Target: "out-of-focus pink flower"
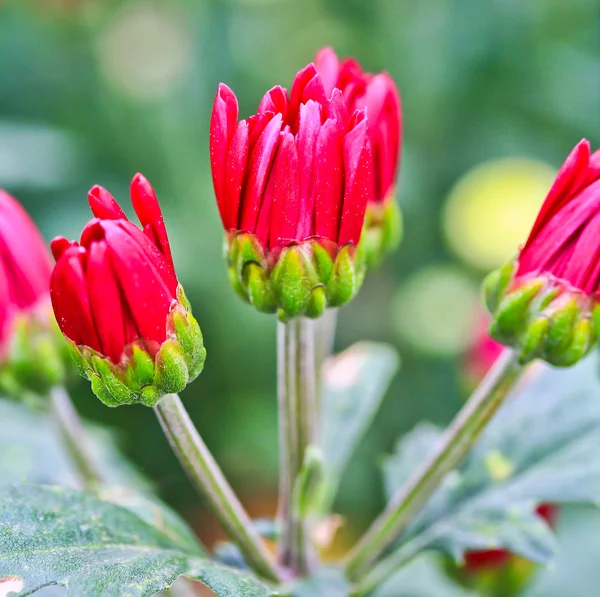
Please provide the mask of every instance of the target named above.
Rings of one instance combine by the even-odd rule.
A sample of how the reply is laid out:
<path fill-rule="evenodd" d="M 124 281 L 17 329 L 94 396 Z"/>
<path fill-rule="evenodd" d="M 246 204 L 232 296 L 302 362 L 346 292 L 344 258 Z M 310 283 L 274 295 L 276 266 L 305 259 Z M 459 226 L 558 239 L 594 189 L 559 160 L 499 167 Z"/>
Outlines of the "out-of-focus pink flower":
<path fill-rule="evenodd" d="M 49 286 L 52 264 L 48 249 L 38 229 L 27 213 L 19 203 L 5 191 L 0 190 L 0 344 L 4 347 L 11 336 L 12 324 L 18 314 L 34 309 L 39 302 L 48 299 Z"/>

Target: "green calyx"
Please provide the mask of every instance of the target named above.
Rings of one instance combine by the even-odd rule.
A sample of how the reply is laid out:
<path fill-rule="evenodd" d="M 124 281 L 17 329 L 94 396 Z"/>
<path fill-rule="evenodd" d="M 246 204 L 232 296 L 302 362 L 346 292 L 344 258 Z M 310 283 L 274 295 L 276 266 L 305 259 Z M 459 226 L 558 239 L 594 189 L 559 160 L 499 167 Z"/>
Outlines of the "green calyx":
<path fill-rule="evenodd" d="M 537 357 L 559 368 L 573 365 L 588 353 L 600 337 L 600 305 L 596 305 L 593 299 L 551 277 L 543 275 L 523 281 L 515 281 L 516 262 L 512 261 L 488 276 L 483 283 L 483 288 L 487 307 L 494 318 L 489 331 L 492 338 L 516 350 L 523 365 Z"/>
<path fill-rule="evenodd" d="M 17 399 L 29 396 L 45 396 L 53 386 L 66 385 L 71 371 L 68 347 L 58 327 L 49 303 L 43 302 L 31 310 L 18 313 L 11 323 L 10 334 L 0 364 L 0 392 Z"/>
<path fill-rule="evenodd" d="M 379 266 L 387 255 L 397 248 L 402 238 L 403 232 L 403 222 L 401 210 L 393 195 L 389 195 L 382 203 L 369 203 L 365 213 L 365 221 L 360 243 L 363 245 L 366 263 L 369 269 Z"/>
<path fill-rule="evenodd" d="M 227 257 L 229 278 L 236 293 L 262 313 L 277 313 L 282 321 L 301 315 L 311 318 L 319 318 L 327 307 L 339 307 L 353 298 L 361 286 L 365 272 L 365 264 L 362 246 L 357 248 L 352 245 L 346 245 L 340 248 L 323 246 L 316 238 L 282 248 L 274 263 L 270 263 L 270 256 L 266 255 L 255 236 L 248 233 L 239 233 L 229 237 Z"/>
<path fill-rule="evenodd" d="M 167 338 L 155 351 L 149 352 L 143 341 L 136 342 L 126 348 L 119 364 L 115 364 L 108 358 L 85 346 L 78 346 L 69 341 L 71 356 L 79 373 L 91 382 L 93 392 L 105 405 L 113 407 L 122 405 L 141 404 L 151 407 L 155 406 L 159 399 L 167 394 L 180 392 L 201 373 L 205 362 L 206 352 L 200 327 L 192 314 L 191 309 L 181 286 L 178 288 L 177 302 L 168 315 L 166 321 Z"/>

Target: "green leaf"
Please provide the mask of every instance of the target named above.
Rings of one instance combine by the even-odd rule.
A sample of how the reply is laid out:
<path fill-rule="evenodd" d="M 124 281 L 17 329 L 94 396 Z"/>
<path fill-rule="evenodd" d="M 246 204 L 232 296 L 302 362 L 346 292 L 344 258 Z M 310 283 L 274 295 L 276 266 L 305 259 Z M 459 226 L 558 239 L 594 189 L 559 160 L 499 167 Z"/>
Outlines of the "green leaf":
<path fill-rule="evenodd" d="M 456 584 L 445 574 L 434 554 L 425 554 L 417 558 L 401 569 L 391 578 L 374 592 L 372 597 L 479 597 L 479 596 Z"/>
<path fill-rule="evenodd" d="M 0 400 L 0 486 L 23 482 L 58 485 L 78 488 L 78 480 L 70 459 L 63 447 L 51 418 L 17 403 Z M 114 434 L 103 428 L 87 425 L 88 435 L 92 444 L 91 452 L 97 459 L 98 465 L 107 483 L 100 491 L 101 498 L 131 510 L 149 523 L 178 538 L 181 544 L 199 549 L 198 540 L 187 524 L 172 510 L 152 494 L 152 486 L 118 450 Z"/>
<path fill-rule="evenodd" d="M 333 357 L 326 362 L 323 373 L 323 454 L 327 485 L 326 490 L 325 509 L 328 509 L 337 492 L 342 475 L 358 443 L 370 425 L 381 403 L 387 389 L 399 366 L 399 358 L 397 352 L 391 346 L 384 344 L 362 342 L 354 345 L 342 353 Z"/>
<path fill-rule="evenodd" d="M 19 403 L 0 399 L 0 486 L 26 481 L 31 483 L 52 484 L 77 487 L 77 477 L 66 452 L 63 447 L 50 417 L 42 413 L 34 411 Z M 123 456 L 118 449 L 114 434 L 103 428 L 88 425 L 93 454 L 97 457 L 99 467 L 109 484 L 127 486 L 141 493 L 150 494 L 153 486 Z"/>
<path fill-rule="evenodd" d="M 199 552 L 182 543 L 170 533 L 150 525 L 132 511 L 101 500 L 95 497 L 64 488 L 24 485 L 0 489 L 0 578 L 10 576 L 20 578 L 25 583 L 20 595 L 28 595 L 46 585 L 65 585 L 72 596 L 106 597 L 147 596 L 168 588 L 181 574 L 204 583 L 220 597 L 267 597 L 274 594 L 264 585 L 250 576 L 198 556 Z"/>
<path fill-rule="evenodd" d="M 350 597 L 350 586 L 341 569 L 333 568 L 324 568 L 311 577 L 300 581 L 292 587 L 291 597 Z"/>
<path fill-rule="evenodd" d="M 409 555 L 428 548 L 445 552 L 460 563 L 466 550 L 505 548 L 535 562 L 548 563 L 556 552 L 556 542 L 551 531 L 534 510 L 541 503 L 596 503 L 600 494 L 600 384 L 598 378 L 600 368 L 599 355 L 595 353 L 571 369 L 558 370 L 539 365 L 534 377 L 527 380 L 496 416 L 461 468 L 451 473 L 421 513 L 400 539 L 399 548 Z M 390 497 L 406 480 L 408 476 L 428 455 L 435 446 L 437 433 L 432 425 L 418 427 L 398 444 L 396 452 L 384 465 L 386 491 Z"/>

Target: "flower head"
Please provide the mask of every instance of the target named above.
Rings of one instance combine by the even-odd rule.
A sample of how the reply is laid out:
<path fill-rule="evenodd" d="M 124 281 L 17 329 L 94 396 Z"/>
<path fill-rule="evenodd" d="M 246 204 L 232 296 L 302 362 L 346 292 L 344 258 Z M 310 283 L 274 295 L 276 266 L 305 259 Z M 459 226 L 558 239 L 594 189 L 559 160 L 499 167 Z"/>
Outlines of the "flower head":
<path fill-rule="evenodd" d="M 111 405 L 141 401 L 152 405 L 162 394 L 180 390 L 200 372 L 205 357 L 201 335 L 176 276 L 164 221 L 157 198 L 150 184 L 140 173 L 131 182 L 131 198 L 134 209 L 142 225 L 141 229 L 129 221 L 115 199 L 103 187 L 95 186 L 90 190 L 88 198 L 94 217 L 84 228 L 79 243 L 61 237 L 54 239 L 51 245 L 56 261 L 51 281 L 51 299 L 60 329 L 71 342 L 80 368 L 91 381 L 98 396 Z"/>
<path fill-rule="evenodd" d="M 0 189 L 0 363 L 1 377 L 0 386 L 3 391 L 18 397 L 28 391 L 43 394 L 50 386 L 64 382 L 66 371 L 63 359 L 64 343 L 55 330 L 56 326 L 49 304 L 49 282 L 52 269 L 51 259 L 45 242 L 36 226 L 22 206 L 6 192 Z"/>
<path fill-rule="evenodd" d="M 487 305 L 494 318 L 491 330 L 493 337 L 505 344 L 517 346 L 521 351 L 522 361 L 540 357 L 555 365 L 570 365 L 588 352 L 599 336 L 600 326 L 600 314 L 598 303 L 600 288 L 600 181 L 600 151 L 591 154 L 589 141 L 583 139 L 568 156 L 543 204 L 527 241 L 515 259 L 488 277 L 485 283 Z"/>
<path fill-rule="evenodd" d="M 279 311 L 291 316 L 303 313 L 312 316 L 320 315 L 325 306 L 345 302 L 356 292 L 360 276 L 354 256 L 361 235 L 367 201 L 373 194 L 372 153 L 364 111 L 349 111 L 339 89 L 328 94 L 314 65 L 310 64 L 296 75 L 290 93 L 278 85 L 267 92 L 261 101 L 256 114 L 238 122 L 238 104 L 234 93 L 223 83 L 218 88 L 211 118 L 210 149 L 214 188 L 221 217 L 228 241 L 230 274 L 237 291 L 262 311 Z M 345 265 L 350 265 L 352 279 L 340 295 L 337 262 L 341 255 Z M 316 288 L 323 288 L 324 296 L 312 301 L 311 296 Z M 275 276 L 281 283 L 275 283 L 271 275 L 279 267 L 280 275 Z M 247 267 L 252 264 L 258 265 L 260 271 Z"/>
<path fill-rule="evenodd" d="M 402 124 L 400 95 L 392 78 L 385 72 L 376 74 L 366 73 L 355 59 L 349 58 L 340 61 L 331 47 L 325 47 L 318 52 L 315 58 L 315 65 L 322 78 L 327 95 L 331 94 L 335 88 L 341 89 L 348 111 L 365 110 L 368 122 L 368 132 L 373 152 L 374 174 L 373 193 L 369 200 L 366 215 L 365 252 L 368 265 L 377 265 L 400 241 L 402 230 L 401 215 L 397 204 L 394 199 L 395 185 L 399 167 L 401 144 Z"/>

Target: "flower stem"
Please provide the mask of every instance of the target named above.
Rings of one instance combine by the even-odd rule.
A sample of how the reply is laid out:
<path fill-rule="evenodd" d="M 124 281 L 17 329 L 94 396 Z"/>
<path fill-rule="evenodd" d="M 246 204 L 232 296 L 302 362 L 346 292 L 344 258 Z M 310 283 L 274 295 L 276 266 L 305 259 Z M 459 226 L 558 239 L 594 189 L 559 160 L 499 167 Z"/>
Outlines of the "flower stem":
<path fill-rule="evenodd" d="M 278 388 L 280 443 L 280 478 L 279 517 L 282 522 L 282 533 L 279 557 L 281 564 L 296 574 L 304 575 L 310 571 L 312 558 L 310 543 L 307 539 L 307 524 L 294 501 L 295 487 L 304 459 L 307 446 L 314 442 L 318 418 L 316 396 L 314 326 L 312 322 L 304 318 L 296 318 L 284 323 L 278 323 Z"/>
<path fill-rule="evenodd" d="M 399 491 L 348 556 L 346 564 L 346 573 L 349 579 L 356 580 L 369 571 L 372 565 L 399 536 L 413 518 L 423 507 L 448 473 L 456 467 L 468 452 L 480 434 L 502 403 L 524 370 L 514 353 L 507 349 L 498 359 L 471 397 L 450 425 L 441 439 L 437 449 L 424 465 L 409 480 Z"/>
<path fill-rule="evenodd" d="M 276 582 L 280 580 L 278 573 L 262 540 L 256 531 L 249 516 L 228 483 L 218 465 L 197 431 L 179 397 L 175 394 L 170 394 L 163 397 L 154 408 L 164 432 L 172 448 L 193 484 L 209 503 L 224 529 L 239 548 L 249 566 L 265 579 Z"/>
<path fill-rule="evenodd" d="M 102 484 L 102 476 L 91 453 L 87 435 L 80 418 L 65 388 L 60 386 L 55 386 L 50 391 L 50 400 L 53 416 L 58 428 L 64 445 L 80 478 L 80 482 L 84 489 L 93 492 Z"/>

